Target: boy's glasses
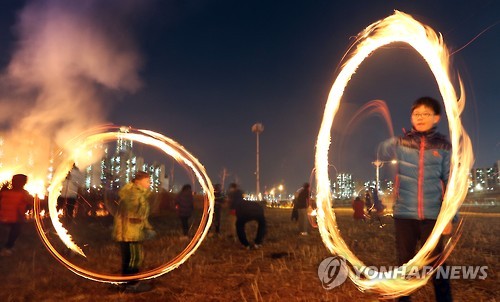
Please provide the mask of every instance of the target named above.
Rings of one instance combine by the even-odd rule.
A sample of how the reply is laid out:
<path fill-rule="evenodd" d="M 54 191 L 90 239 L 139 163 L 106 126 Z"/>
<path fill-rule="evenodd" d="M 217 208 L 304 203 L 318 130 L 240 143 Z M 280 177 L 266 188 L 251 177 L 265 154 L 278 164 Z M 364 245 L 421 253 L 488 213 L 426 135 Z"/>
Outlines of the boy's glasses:
<path fill-rule="evenodd" d="M 434 115 L 430 113 L 414 113 L 413 112 L 412 117 L 417 118 L 428 118 Z"/>

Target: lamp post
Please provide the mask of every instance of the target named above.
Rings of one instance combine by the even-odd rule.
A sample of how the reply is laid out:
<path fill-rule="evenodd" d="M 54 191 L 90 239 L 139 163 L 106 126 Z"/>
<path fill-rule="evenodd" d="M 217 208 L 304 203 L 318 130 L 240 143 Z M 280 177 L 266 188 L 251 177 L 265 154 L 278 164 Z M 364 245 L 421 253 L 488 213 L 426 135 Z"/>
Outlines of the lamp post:
<path fill-rule="evenodd" d="M 252 127 L 252 132 L 256 133 L 256 194 L 257 198 L 259 198 L 260 192 L 260 181 L 259 160 L 259 134 L 263 132 L 264 130 L 264 126 L 260 123 L 255 123 Z"/>
<path fill-rule="evenodd" d="M 379 170 L 383 165 L 387 163 L 396 164 L 397 162 L 397 160 L 385 161 L 381 161 L 378 159 L 377 159 L 371 163 L 376 167 L 376 189 L 378 193 L 380 187 L 379 182 Z"/>

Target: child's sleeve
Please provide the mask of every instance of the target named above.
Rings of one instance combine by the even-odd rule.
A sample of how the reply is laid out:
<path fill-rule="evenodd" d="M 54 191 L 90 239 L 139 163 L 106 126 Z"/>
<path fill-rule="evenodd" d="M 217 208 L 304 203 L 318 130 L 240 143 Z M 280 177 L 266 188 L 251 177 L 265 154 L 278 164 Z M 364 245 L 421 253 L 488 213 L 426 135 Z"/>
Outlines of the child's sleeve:
<path fill-rule="evenodd" d="M 379 144 L 378 149 L 377 156 L 378 154 L 379 159 L 383 160 L 394 159 L 396 155 L 395 148 L 397 140 L 396 136 L 391 138 L 387 139 Z"/>

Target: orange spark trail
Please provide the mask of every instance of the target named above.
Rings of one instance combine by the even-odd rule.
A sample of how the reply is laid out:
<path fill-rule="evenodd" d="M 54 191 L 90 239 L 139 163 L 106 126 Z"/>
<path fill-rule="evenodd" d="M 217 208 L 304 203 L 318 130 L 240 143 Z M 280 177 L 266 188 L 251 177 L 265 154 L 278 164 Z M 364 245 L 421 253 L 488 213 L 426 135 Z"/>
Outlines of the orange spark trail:
<path fill-rule="evenodd" d="M 57 260 L 77 275 L 100 282 L 119 283 L 131 280 L 138 280 L 151 279 L 167 273 L 184 263 L 198 248 L 208 232 L 212 221 L 214 206 L 214 196 L 212 184 L 204 168 L 198 160 L 179 144 L 173 140 L 158 133 L 146 130 L 131 129 L 126 133 L 118 131 L 118 127 L 104 127 L 99 129 L 85 133 L 83 137 L 75 139 L 72 143 L 78 147 L 73 149 L 73 153 L 68 155 L 55 170 L 53 182 L 49 189 L 49 209 L 51 221 L 58 235 L 67 247 L 85 257 L 83 250 L 74 243 L 70 235 L 59 220 L 56 209 L 57 199 L 60 193 L 63 181 L 75 162 L 92 162 L 92 154 L 89 150 L 106 142 L 115 141 L 119 138 L 142 143 L 159 149 L 179 162 L 191 168 L 204 191 L 204 209 L 200 224 L 192 240 L 182 252 L 167 263 L 151 270 L 128 276 L 102 274 L 84 269 L 72 263 L 61 255 L 49 241 L 44 232 L 40 216 L 35 215 L 38 234 L 47 248 Z M 35 213 L 40 213 L 40 202 L 35 200 Z"/>

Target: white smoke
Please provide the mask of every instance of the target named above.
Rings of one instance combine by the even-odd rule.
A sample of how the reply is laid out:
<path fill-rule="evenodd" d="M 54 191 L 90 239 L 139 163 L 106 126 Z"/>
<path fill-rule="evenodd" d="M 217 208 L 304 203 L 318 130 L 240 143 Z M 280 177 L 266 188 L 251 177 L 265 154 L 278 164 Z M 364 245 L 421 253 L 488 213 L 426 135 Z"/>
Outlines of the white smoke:
<path fill-rule="evenodd" d="M 106 122 L 105 100 L 113 97 L 115 92 L 135 92 L 141 85 L 138 72 L 142 62 L 127 29 L 127 19 L 134 10 L 129 1 L 86 1 L 42 0 L 30 2 L 19 14 L 15 30 L 17 42 L 10 62 L 0 77 L 0 165 L 0 178 L 7 173 L 22 173 L 40 178 L 46 176 L 51 154 L 63 146 L 69 140 L 89 128 Z"/>

